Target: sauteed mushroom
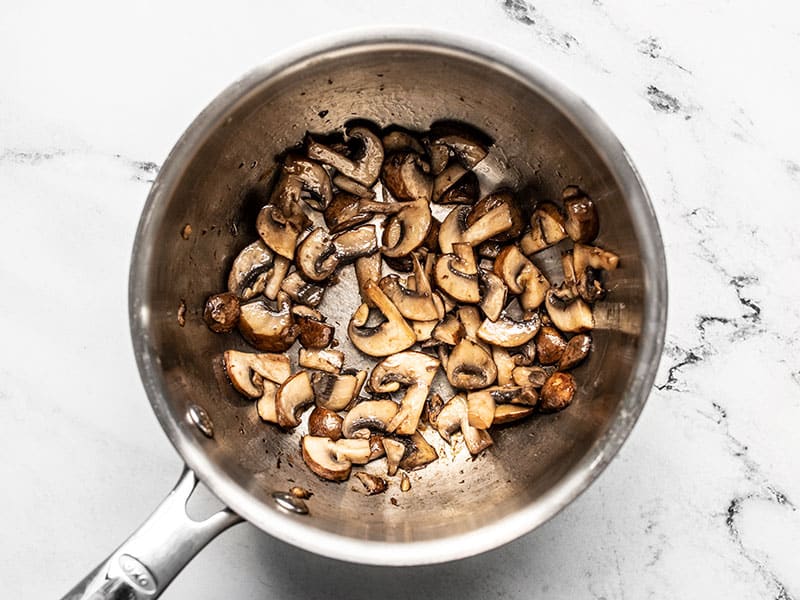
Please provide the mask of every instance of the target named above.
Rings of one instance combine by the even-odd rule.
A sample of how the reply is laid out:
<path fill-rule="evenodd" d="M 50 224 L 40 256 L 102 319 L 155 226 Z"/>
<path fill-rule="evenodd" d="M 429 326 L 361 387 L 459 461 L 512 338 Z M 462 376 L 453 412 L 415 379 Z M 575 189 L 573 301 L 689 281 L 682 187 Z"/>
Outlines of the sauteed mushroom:
<path fill-rule="evenodd" d="M 364 291 L 367 297 L 384 316 L 386 320 L 375 326 L 366 326 L 369 315 L 369 304 L 362 304 L 351 319 L 348 328 L 348 334 L 353 344 L 361 351 L 371 356 L 386 356 L 409 348 L 416 340 L 413 329 L 408 325 L 397 308 L 380 289 L 378 285 L 371 281 L 366 281 Z"/>
<path fill-rule="evenodd" d="M 565 231 L 574 242 L 584 243 L 591 242 L 597 236 L 599 229 L 599 220 L 596 208 L 592 200 L 578 186 L 567 186 L 562 194 L 566 216 L 565 225 Z"/>
<path fill-rule="evenodd" d="M 369 440 L 339 440 L 335 442 L 326 437 L 318 437 L 310 435 L 305 435 L 302 440 L 301 446 L 303 459 L 308 466 L 315 474 L 324 479 L 334 481 L 343 481 L 349 478 L 352 464 L 364 464 L 369 460 Z"/>
<path fill-rule="evenodd" d="M 564 219 L 560 211 L 553 203 L 543 202 L 538 205 L 531 218 L 531 231 L 520 239 L 520 245 L 523 252 L 529 256 L 559 242 L 567 237 Z"/>
<path fill-rule="evenodd" d="M 350 128 L 346 133 L 346 137 L 360 141 L 362 145 L 362 150 L 357 160 L 350 159 L 315 141 L 309 137 L 307 148 L 308 157 L 318 160 L 333 167 L 344 175 L 365 186 L 372 186 L 377 179 L 383 163 L 384 153 L 380 139 L 367 128 L 361 126 Z"/>
<path fill-rule="evenodd" d="M 335 412 L 321 406 L 316 406 L 310 414 L 308 422 L 308 432 L 310 436 L 325 437 L 335 441 L 342 437 L 342 430 L 343 418 Z"/>
<path fill-rule="evenodd" d="M 401 151 L 388 156 L 381 171 L 381 181 L 394 198 L 401 201 L 412 201 L 419 200 L 430 201 L 433 187 L 433 181 L 428 175 L 430 168 L 417 153 L 408 151 Z"/>
<path fill-rule="evenodd" d="M 454 347 L 448 358 L 445 369 L 448 380 L 453 387 L 467 390 L 480 389 L 491 385 L 497 377 L 497 369 L 489 353 L 480 345 L 470 340 L 465 338 Z"/>
<path fill-rule="evenodd" d="M 235 294 L 242 300 L 249 300 L 264 291 L 268 271 L 272 268 L 274 253 L 266 246 L 262 240 L 257 240 L 244 248 L 234 260 L 228 279 L 228 291 Z"/>
<path fill-rule="evenodd" d="M 406 393 L 400 405 L 400 409 L 389 424 L 387 430 L 402 435 L 409 435 L 416 431 L 425 401 L 433 379 L 440 364 L 438 360 L 426 354 L 419 352 L 402 352 L 384 359 L 374 368 L 370 378 L 370 388 L 377 393 L 386 393 L 398 391 L 401 386 L 406 388 Z"/>
<path fill-rule="evenodd" d="M 302 410 L 314 402 L 314 394 L 308 372 L 300 371 L 293 375 L 279 386 L 275 400 L 277 419 L 279 425 L 284 428 L 293 428 L 299 425 L 299 415 Z"/>
<path fill-rule="evenodd" d="M 240 315 L 240 305 L 238 297 L 234 293 L 226 292 L 227 293 L 216 294 L 211 296 L 206 300 L 203 317 L 205 322 L 211 331 L 218 333 L 230 332 L 237 326 Z"/>
<path fill-rule="evenodd" d="M 260 350 L 272 352 L 281 352 L 287 350 L 294 342 L 298 334 L 297 328 L 290 310 L 290 302 L 288 296 L 281 291 L 277 297 L 277 309 L 271 309 L 266 299 L 258 299 L 247 303 L 241 306 L 241 313 L 238 325 L 240 333 L 251 345 Z"/>
<path fill-rule="evenodd" d="M 343 410 L 353 402 L 360 392 L 367 376 L 367 371 L 359 371 L 355 372 L 343 373 L 316 372 L 311 375 L 311 382 L 314 393 L 316 404 L 321 407 L 336 411 Z"/>
<path fill-rule="evenodd" d="M 349 410 L 342 423 L 342 434 L 348 438 L 368 438 L 376 431 L 384 433 L 389 432 L 392 420 L 398 412 L 398 405 L 390 400 L 368 400 L 360 402 Z"/>

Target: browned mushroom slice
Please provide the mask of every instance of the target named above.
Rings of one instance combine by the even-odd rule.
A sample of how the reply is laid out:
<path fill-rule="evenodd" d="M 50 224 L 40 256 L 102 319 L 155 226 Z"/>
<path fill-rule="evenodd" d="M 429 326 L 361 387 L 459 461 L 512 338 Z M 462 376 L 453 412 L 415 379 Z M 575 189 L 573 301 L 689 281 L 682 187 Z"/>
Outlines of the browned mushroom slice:
<path fill-rule="evenodd" d="M 318 311 L 302 305 L 292 306 L 292 314 L 294 315 L 298 328 L 300 344 L 305 348 L 320 349 L 327 347 L 332 341 L 335 330 L 333 326 L 324 322 L 325 317 Z"/>
<path fill-rule="evenodd" d="M 229 292 L 211 295 L 206 301 L 204 309 L 203 318 L 206 324 L 210 330 L 216 333 L 224 333 L 232 331 L 238 323 L 240 315 L 240 305 L 239 300 L 236 294 Z"/>
<path fill-rule="evenodd" d="M 375 433 L 369 437 L 370 448 L 370 452 L 369 461 L 371 461 L 383 457 L 385 454 L 385 450 L 383 444 L 384 435 Z"/>
<path fill-rule="evenodd" d="M 354 263 L 356 277 L 362 301 L 372 306 L 371 299 L 370 301 L 364 291 L 364 286 L 367 281 L 371 281 L 376 284 L 379 282 L 382 276 L 382 261 L 380 253 L 375 253 L 367 256 L 359 257 Z"/>
<path fill-rule="evenodd" d="M 311 349 L 301 348 L 299 351 L 299 365 L 303 367 L 320 370 L 330 373 L 338 373 L 341 369 L 344 362 L 344 353 L 338 350 L 326 349 Z"/>
<path fill-rule="evenodd" d="M 402 150 L 387 157 L 381 171 L 381 181 L 390 194 L 399 201 L 414 201 L 419 200 L 430 201 L 433 187 L 433 182 L 428 173 L 431 167 L 416 153 Z"/>
<path fill-rule="evenodd" d="M 497 374 L 497 369 L 489 353 L 480 345 L 470 340 L 465 338 L 454 347 L 448 358 L 445 367 L 447 378 L 451 385 L 456 388 L 470 390 L 479 389 L 489 386 L 495 381 Z"/>
<path fill-rule="evenodd" d="M 476 175 L 473 171 L 468 171 L 459 179 L 436 200 L 439 204 L 474 204 L 478 197 L 480 192 L 478 179 Z"/>
<path fill-rule="evenodd" d="M 567 343 L 559 331 L 553 327 L 549 326 L 542 326 L 536 336 L 536 348 L 539 362 L 544 365 L 551 365 L 559 362 L 565 350 Z"/>
<path fill-rule="evenodd" d="M 389 217 L 384 227 L 381 251 L 385 257 L 394 258 L 407 255 L 421 246 L 428 235 L 432 220 L 429 204 L 427 200 L 421 199 L 405 203 L 404 207 L 396 214 Z"/>
<path fill-rule="evenodd" d="M 519 346 L 531 340 L 539 330 L 541 323 L 538 313 L 529 313 L 526 317 L 519 321 L 513 319 L 504 311 L 496 321 L 485 319 L 477 333 L 478 338 L 488 343 L 507 348 Z"/>
<path fill-rule="evenodd" d="M 273 381 L 277 383 L 283 383 L 291 374 L 289 359 L 285 355 L 266 353 L 250 353 L 233 350 L 227 350 L 224 354 L 224 363 L 227 375 L 236 390 L 251 398 L 257 398 L 262 395 L 262 381 L 255 382 L 255 374 L 261 378 Z"/>
<path fill-rule="evenodd" d="M 302 410 L 314 402 L 314 395 L 308 371 L 299 371 L 279 386 L 277 393 L 275 403 L 278 424 L 283 428 L 290 429 L 299 425 L 299 416 Z"/>
<path fill-rule="evenodd" d="M 463 242 L 464 233 L 468 228 L 467 221 L 471 208 L 470 206 L 457 206 L 452 209 L 448 215 L 440 225 L 438 242 L 440 250 L 442 254 L 451 254 L 453 251 L 453 244 Z"/>
<path fill-rule="evenodd" d="M 297 257 L 295 262 L 297 267 L 304 277 L 313 281 L 321 281 L 329 277 L 339 264 L 340 260 L 332 239 L 325 229 L 320 227 L 313 230 L 299 245 L 296 250 Z"/>
<path fill-rule="evenodd" d="M 516 366 L 509 352 L 504 348 L 497 346 L 492 346 L 492 358 L 497 368 L 497 383 L 501 386 L 510 385 L 513 380 L 513 371 Z"/>
<path fill-rule="evenodd" d="M 321 211 L 327 207 L 332 197 L 332 188 L 330 178 L 322 165 L 294 154 L 289 154 L 284 161 L 283 172 L 297 178 L 302 182 L 302 189 L 307 192 L 304 199 L 312 208 Z"/>
<path fill-rule="evenodd" d="M 318 306 L 322 299 L 325 291 L 325 287 L 304 280 L 300 274 L 296 271 L 286 276 L 281 285 L 281 289 L 296 303 L 312 307 Z"/>
<path fill-rule="evenodd" d="M 335 441 L 342 437 L 342 430 L 343 418 L 335 412 L 321 406 L 316 406 L 310 414 L 308 422 L 308 431 L 310 436 L 325 437 Z"/>
<path fill-rule="evenodd" d="M 296 245 L 301 229 L 287 218 L 279 208 L 273 205 L 267 204 L 259 212 L 256 223 L 257 230 L 264 243 L 276 253 L 288 259 L 293 259 Z"/>
<path fill-rule="evenodd" d="M 438 320 L 439 314 L 435 301 L 436 297 L 431 288 L 430 283 L 416 256 L 412 255 L 412 261 L 414 272 L 415 289 L 410 289 L 401 283 L 399 276 L 391 274 L 385 277 L 379 282 L 380 288 L 393 303 L 404 317 L 418 321 L 425 321 Z"/>
<path fill-rule="evenodd" d="M 506 214 L 511 222 L 510 227 L 491 236 L 491 239 L 502 242 L 514 239 L 521 234 L 525 226 L 524 220 L 516 199 L 510 190 L 500 190 L 487 195 L 475 204 L 467 219 L 467 224 L 471 232 L 474 225 L 489 214 L 495 211 L 505 219 Z M 506 207 L 500 211 L 497 211 L 500 207 Z M 472 234 L 477 238 L 481 237 L 476 234 Z M 494 219 L 500 219 L 496 215 Z"/>
<path fill-rule="evenodd" d="M 517 386 L 530 387 L 537 389 L 542 387 L 549 375 L 544 368 L 537 366 L 518 366 L 513 369 L 512 376 L 513 381 Z"/>
<path fill-rule="evenodd" d="M 490 320 L 494 321 L 498 319 L 505 305 L 507 296 L 507 287 L 501 278 L 492 272 L 484 269 L 479 269 L 479 283 L 483 291 L 481 295 L 480 306 L 486 316 Z"/>
<path fill-rule="evenodd" d="M 413 345 L 416 340 L 413 329 L 409 326 L 397 308 L 380 289 L 378 285 L 371 281 L 366 281 L 364 291 L 367 297 L 382 314 L 386 320 L 376 326 L 367 326 L 369 315 L 369 307 L 366 303 L 361 305 L 351 319 L 348 328 L 348 334 L 353 345 L 362 352 L 371 356 L 385 356 L 403 351 Z"/>
<path fill-rule="evenodd" d="M 264 295 L 271 300 L 275 300 L 281 288 L 283 281 L 287 274 L 291 265 L 291 261 L 283 256 L 277 255 L 274 261 L 273 267 L 269 270 L 267 279 L 265 284 Z"/>
<path fill-rule="evenodd" d="M 598 247 L 575 243 L 573 251 L 574 270 L 578 275 L 585 271 L 586 267 L 608 271 L 616 270 L 619 262 L 619 256 L 613 253 Z"/>
<path fill-rule="evenodd" d="M 248 300 L 263 292 L 266 284 L 267 275 L 273 264 L 274 254 L 261 240 L 257 240 L 243 249 L 235 258 L 228 277 L 228 291 L 235 294 L 243 300 Z"/>
<path fill-rule="evenodd" d="M 263 298 L 255 300 L 241 306 L 241 313 L 238 325 L 239 330 L 242 335 L 251 345 L 260 350 L 271 352 L 281 352 L 287 350 L 294 342 L 298 334 L 296 325 L 290 310 L 290 302 L 288 296 L 281 291 L 276 299 L 277 309 L 271 309 L 267 300 Z"/>
<path fill-rule="evenodd" d="M 410 437 L 398 438 L 405 444 L 406 449 L 403 457 L 398 466 L 407 471 L 419 469 L 424 467 L 438 458 L 436 451 L 419 432 L 413 432 Z"/>
<path fill-rule="evenodd" d="M 347 263 L 362 257 L 374 254 L 378 250 L 375 226 L 370 224 L 351 230 L 340 233 L 333 238 L 333 244 L 336 250 L 336 253 L 342 263 Z"/>
<path fill-rule="evenodd" d="M 594 319 L 591 308 L 580 298 L 567 302 L 558 297 L 556 290 L 552 289 L 547 294 L 545 303 L 548 314 L 554 326 L 563 332 L 571 333 L 584 332 L 593 329 L 594 325 Z"/>
<path fill-rule="evenodd" d="M 547 279 L 531 261 L 520 252 L 516 245 L 509 245 L 501 250 L 494 263 L 494 271 L 504 282 L 508 287 L 511 293 L 520 295 L 520 305 L 526 310 L 532 310 L 538 307 L 544 300 L 550 285 Z"/>
<path fill-rule="evenodd" d="M 459 320 L 464 325 L 465 336 L 472 341 L 479 342 L 477 334 L 482 322 L 480 313 L 476 307 L 472 306 L 462 306 L 458 309 L 457 313 Z"/>
<path fill-rule="evenodd" d="M 325 222 L 331 234 L 335 234 L 342 231 L 367 222 L 372 218 L 373 213 L 363 208 L 360 203 L 362 197 L 348 193 L 340 192 L 335 194 L 332 201 L 324 213 Z"/>
<path fill-rule="evenodd" d="M 366 370 L 352 373 L 333 374 L 326 372 L 316 372 L 311 375 L 311 381 L 317 405 L 332 410 L 344 410 L 359 394 L 367 376 Z"/>
<path fill-rule="evenodd" d="M 401 130 L 393 130 L 384 134 L 382 141 L 385 155 L 389 155 L 401 151 L 412 151 L 420 155 L 424 154 L 425 150 L 421 143 L 409 132 Z"/>
<path fill-rule="evenodd" d="M 458 123 L 449 123 L 444 126 L 436 126 L 432 132 L 431 146 L 446 146 L 466 168 L 471 169 L 481 162 L 487 155 L 490 142 L 486 135 L 464 124 Z"/>
<path fill-rule="evenodd" d="M 367 462 L 369 455 L 369 440 L 339 440 L 335 442 L 328 438 L 305 435 L 301 441 L 302 455 L 305 463 L 315 474 L 324 479 L 334 481 L 345 481 L 349 476 L 352 464 L 363 464 Z"/>
<path fill-rule="evenodd" d="M 397 404 L 390 400 L 366 400 L 359 403 L 349 410 L 343 421 L 342 428 L 342 434 L 347 438 L 363 438 L 368 439 L 375 431 L 385 433 L 389 431 L 392 420 L 397 414 L 399 408 Z"/>
<path fill-rule="evenodd" d="M 451 398 L 438 414 L 433 425 L 444 439 L 449 442 L 451 435 L 460 429 L 463 435 L 465 444 L 472 455 L 476 455 L 493 443 L 491 437 L 487 431 L 477 429 L 469 424 L 467 399 L 462 395 L 458 394 Z"/>
<path fill-rule="evenodd" d="M 502 404 L 496 406 L 493 421 L 493 425 L 500 425 L 520 420 L 532 414 L 536 409 L 532 406 L 525 406 L 513 404 Z"/>
<path fill-rule="evenodd" d="M 453 346 L 459 343 L 463 338 L 465 334 L 464 326 L 455 315 L 449 314 L 436 326 L 432 334 L 432 338 L 439 342 Z"/>
<path fill-rule="evenodd" d="M 383 444 L 387 461 L 387 473 L 390 477 L 396 474 L 400 463 L 405 453 L 406 446 L 401 442 L 395 439 L 389 438 L 383 438 L 382 442 Z"/>
<path fill-rule="evenodd" d="M 565 229 L 570 238 L 575 242 L 582 243 L 591 242 L 597 236 L 599 229 L 599 219 L 596 208 L 593 202 L 585 192 L 576 186 L 568 186 L 563 190 L 562 198 L 566 215 Z"/>
<path fill-rule="evenodd" d="M 538 205 L 531 219 L 531 231 L 521 238 L 520 245 L 523 252 L 528 255 L 538 252 L 559 242 L 567 237 L 562 214 L 554 204 L 547 202 L 543 202 Z"/>
<path fill-rule="evenodd" d="M 431 201 L 439 203 L 444 193 L 454 187 L 466 174 L 471 172 L 459 163 L 455 162 L 449 165 L 440 173 L 435 178 L 433 184 Z"/>
<path fill-rule="evenodd" d="M 592 344 L 592 340 L 590 334 L 577 334 L 570 339 L 565 348 L 558 363 L 558 371 L 565 371 L 573 368 L 583 362 L 590 352 Z"/>
<path fill-rule="evenodd" d="M 358 472 L 354 474 L 362 484 L 364 494 L 369 496 L 379 494 L 385 492 L 388 488 L 388 483 L 382 477 L 363 472 Z"/>
<path fill-rule="evenodd" d="M 326 146 L 312 139 L 308 139 L 307 152 L 309 158 L 320 161 L 333 167 L 344 175 L 367 187 L 372 186 L 379 176 L 384 157 L 384 152 L 380 139 L 367 128 L 358 126 L 346 130 L 346 137 L 355 139 L 360 141 L 362 145 L 360 156 L 355 160 L 348 158 Z"/>
<path fill-rule="evenodd" d="M 493 395 L 488 388 L 480 391 L 472 391 L 467 394 L 468 416 L 468 421 L 471 426 L 480 429 L 488 429 L 492 424 L 494 417 L 496 403 Z"/>
<path fill-rule="evenodd" d="M 430 342 L 434 330 L 439 322 L 438 318 L 433 320 L 425 321 L 410 321 L 410 324 L 414 332 L 417 343 Z"/>
<path fill-rule="evenodd" d="M 447 166 L 450 160 L 450 149 L 445 144 L 435 143 L 428 139 L 425 141 L 428 151 L 428 155 L 430 159 L 431 171 L 434 175 L 439 175 Z"/>
<path fill-rule="evenodd" d="M 263 389 L 261 396 L 256 403 L 257 414 L 263 421 L 276 424 L 278 423 L 277 417 L 276 404 L 278 385 L 272 381 L 262 380 Z"/>
<path fill-rule="evenodd" d="M 438 359 L 424 353 L 407 351 L 398 353 L 386 358 L 375 366 L 370 377 L 370 388 L 377 393 L 392 393 L 405 386 L 406 391 L 399 410 L 389 424 L 387 431 L 402 435 L 409 435 L 416 431 L 429 389 L 440 363 Z"/>
<path fill-rule="evenodd" d="M 574 263 L 573 250 L 569 250 L 562 253 L 561 260 L 564 277 L 563 287 L 569 290 L 569 293 L 575 298 L 578 294 L 578 277 L 574 267 Z"/>
<path fill-rule="evenodd" d="M 359 183 L 345 176 L 338 174 L 332 180 L 333 184 L 340 190 L 349 194 L 351 194 L 360 198 L 374 198 L 375 194 L 374 190 Z"/>
<path fill-rule="evenodd" d="M 590 304 L 602 299 L 606 296 L 607 291 L 603 285 L 601 272 L 588 266 L 580 276 L 577 283 L 577 291 L 579 296 L 585 301 Z"/>
<path fill-rule="evenodd" d="M 573 376 L 567 373 L 559 372 L 554 372 L 547 380 L 541 390 L 539 407 L 541 411 L 551 412 L 561 410 L 569 405 L 573 400 L 576 389 L 576 384 Z"/>
<path fill-rule="evenodd" d="M 441 256 L 437 261 L 435 269 L 435 280 L 441 290 L 456 300 L 467 303 L 475 303 L 480 300 L 480 296 L 476 264 L 473 249 L 467 244 L 457 243 L 453 245 L 454 253 Z"/>

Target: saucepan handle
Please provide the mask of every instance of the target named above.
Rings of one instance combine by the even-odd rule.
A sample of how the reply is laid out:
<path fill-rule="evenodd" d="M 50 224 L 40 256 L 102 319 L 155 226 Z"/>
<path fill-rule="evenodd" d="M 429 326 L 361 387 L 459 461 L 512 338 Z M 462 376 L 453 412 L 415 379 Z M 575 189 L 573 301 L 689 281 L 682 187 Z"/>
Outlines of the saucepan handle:
<path fill-rule="evenodd" d="M 242 519 L 227 507 L 203 521 L 196 521 L 190 518 L 186 511 L 186 504 L 198 482 L 195 473 L 186 466 L 177 484 L 151 515 L 115 552 L 88 575 L 61 600 L 149 600 L 159 597 L 172 580 L 203 547 L 219 534 Z"/>

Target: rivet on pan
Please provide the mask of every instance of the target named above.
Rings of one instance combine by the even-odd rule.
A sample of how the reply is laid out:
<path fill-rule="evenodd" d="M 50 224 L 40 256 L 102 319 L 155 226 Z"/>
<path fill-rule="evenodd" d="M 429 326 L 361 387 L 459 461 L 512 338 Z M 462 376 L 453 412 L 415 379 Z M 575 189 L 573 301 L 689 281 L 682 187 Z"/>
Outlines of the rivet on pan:
<path fill-rule="evenodd" d="M 213 423 L 205 409 L 193 403 L 188 409 L 188 416 L 192 423 L 208 438 L 213 438 L 214 434 Z"/>
<path fill-rule="evenodd" d="M 294 496 L 287 492 L 275 491 L 272 496 L 278 506 L 286 511 L 298 514 L 308 514 L 309 510 L 305 502 L 301 499 Z"/>

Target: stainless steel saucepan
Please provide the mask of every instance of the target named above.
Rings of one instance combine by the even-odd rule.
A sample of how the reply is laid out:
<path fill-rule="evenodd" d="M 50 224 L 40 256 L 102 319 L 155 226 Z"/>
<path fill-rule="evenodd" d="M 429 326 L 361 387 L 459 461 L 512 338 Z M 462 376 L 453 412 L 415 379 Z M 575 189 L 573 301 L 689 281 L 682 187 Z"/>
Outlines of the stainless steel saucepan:
<path fill-rule="evenodd" d="M 130 271 L 130 321 L 138 367 L 153 410 L 187 467 L 175 488 L 142 526 L 65 598 L 156 598 L 205 543 L 242 518 L 274 536 L 306 550 L 342 560 L 380 565 L 430 564 L 470 556 L 501 545 L 537 527 L 569 503 L 597 477 L 619 449 L 643 408 L 655 375 L 663 345 L 667 296 L 665 261 L 658 226 L 645 191 L 622 145 L 591 109 L 552 78 L 525 61 L 473 42 L 430 33 L 381 36 L 352 36 L 268 63 L 226 89 L 197 117 L 172 150 L 153 185 L 139 224 Z M 456 119 L 476 125 L 494 138 L 495 146 L 478 173 L 484 183 L 513 185 L 525 198 L 556 197 L 567 184 L 578 184 L 594 197 L 602 219 L 598 244 L 621 255 L 621 268 L 608 274 L 609 298 L 594 309 L 598 325 L 590 360 L 575 372 L 580 388 L 573 406 L 558 414 L 531 419 L 495 434 L 495 445 L 474 462 L 463 456 L 437 461 L 414 475 L 412 488 L 395 507 L 389 495 L 366 497 L 341 484 L 320 481 L 305 467 L 299 452 L 299 432 L 289 436 L 261 422 L 252 403 L 237 395 L 226 379 L 220 358 L 225 349 L 246 347 L 237 334 L 215 335 L 201 322 L 205 297 L 225 288 L 227 271 L 236 252 L 256 238 L 253 225 L 275 169 L 274 155 L 302 140 L 305 131 L 327 132 L 356 117 L 420 130 L 441 119 Z M 228 508 L 199 523 L 187 517 L 185 505 L 199 478 Z M 342 333 L 355 307 L 357 294 L 345 280 L 342 291 L 328 295 L 321 309 Z M 294 484 L 314 491 L 305 503 L 284 493 Z M 346 364 L 359 367 L 358 353 L 350 351 Z M 176 316 L 180 306 L 187 307 L 183 327 Z"/>

